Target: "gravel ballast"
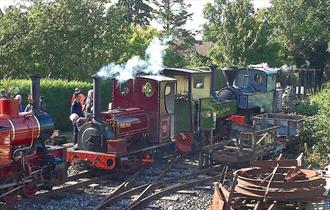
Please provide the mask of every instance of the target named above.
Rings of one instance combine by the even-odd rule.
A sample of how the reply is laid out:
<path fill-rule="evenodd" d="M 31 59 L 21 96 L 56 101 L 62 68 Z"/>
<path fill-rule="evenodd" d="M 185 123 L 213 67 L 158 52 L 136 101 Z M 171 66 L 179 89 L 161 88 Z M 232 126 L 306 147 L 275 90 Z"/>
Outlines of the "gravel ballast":
<path fill-rule="evenodd" d="M 77 190 L 71 190 L 68 192 L 54 195 L 50 198 L 42 198 L 34 199 L 34 198 L 21 202 L 11 209 L 42 210 L 76 210 L 87 209 L 85 210 L 93 209 L 97 204 L 114 190 L 128 176 L 124 176 L 114 180 L 107 180 L 100 183 Z M 198 188 L 186 189 L 193 192 L 189 194 L 182 194 L 174 193 L 167 195 L 162 199 L 154 200 L 140 208 L 143 209 L 162 209 L 171 210 L 209 209 L 212 201 L 213 191 L 212 183 L 203 183 L 203 189 Z M 198 165 L 196 160 L 181 160 L 175 164 L 175 165 L 165 176 L 169 178 L 186 174 L 198 169 Z M 167 164 L 165 161 L 161 161 L 146 169 L 143 174 L 138 177 L 135 184 L 142 184 L 147 183 L 156 178 Z M 116 210 L 123 209 L 131 200 L 129 198 L 118 201 L 115 205 L 107 208 Z M 175 183 L 168 183 L 169 185 Z"/>

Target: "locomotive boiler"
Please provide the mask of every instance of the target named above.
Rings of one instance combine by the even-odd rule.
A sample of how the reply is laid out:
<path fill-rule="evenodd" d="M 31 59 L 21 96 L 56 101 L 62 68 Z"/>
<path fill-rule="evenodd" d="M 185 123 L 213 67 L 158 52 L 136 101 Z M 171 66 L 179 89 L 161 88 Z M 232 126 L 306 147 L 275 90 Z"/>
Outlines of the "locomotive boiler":
<path fill-rule="evenodd" d="M 19 113 L 18 109 L 19 103 L 18 99 L 0 98 L 0 197 L 3 202 L 7 203 L 11 203 L 15 202 L 19 195 L 26 197 L 30 197 L 34 195 L 39 188 L 50 188 L 55 184 L 60 183 L 66 176 L 65 148 L 59 147 L 54 147 L 46 146 L 44 142 L 53 132 L 53 122 L 51 117 L 48 113 L 40 111 L 40 77 L 36 75 L 31 76 L 32 112 Z"/>
<path fill-rule="evenodd" d="M 69 149 L 67 155 L 68 159 L 73 166 L 80 168 L 89 166 L 109 170 L 122 166 L 132 164 L 138 164 L 151 161 L 150 156 L 156 150 L 174 145 L 173 139 L 174 135 L 174 102 L 176 91 L 176 80 L 172 78 L 161 76 L 139 76 L 124 83 L 120 83 L 115 80 L 112 81 L 112 109 L 101 112 L 100 93 L 101 93 L 100 86 L 101 79 L 97 76 L 93 76 L 94 83 L 93 114 L 93 119 L 84 123 L 79 129 L 78 136 L 78 149 Z"/>

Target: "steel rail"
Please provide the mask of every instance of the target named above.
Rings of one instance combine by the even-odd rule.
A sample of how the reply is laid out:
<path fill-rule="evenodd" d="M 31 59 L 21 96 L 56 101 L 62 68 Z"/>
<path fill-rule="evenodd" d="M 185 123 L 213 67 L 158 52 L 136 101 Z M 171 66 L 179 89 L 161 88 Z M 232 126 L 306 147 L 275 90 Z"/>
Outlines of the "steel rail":
<path fill-rule="evenodd" d="M 98 209 L 102 209 L 104 206 L 103 204 L 107 202 L 107 200 L 108 200 L 122 192 L 130 185 L 132 184 L 132 183 L 140 173 L 142 173 L 146 167 L 147 166 L 144 166 L 136 172 L 130 177 L 116 188 L 109 196 L 104 199 L 95 207 L 94 206 L 94 210 Z"/>
<path fill-rule="evenodd" d="M 196 185 L 203 184 L 201 183 L 215 181 L 223 176 L 222 174 L 211 177 L 195 181 L 187 182 L 182 184 L 182 183 L 175 184 L 165 188 L 165 189 L 162 190 L 144 198 L 137 202 L 133 205 L 128 208 L 127 209 L 127 210 L 131 210 L 136 209 L 141 206 L 141 205 L 151 201 L 152 200 L 158 199 L 170 193 L 171 193 L 188 188 L 190 188 Z"/>
<path fill-rule="evenodd" d="M 132 201 L 126 209 L 127 209 L 131 206 L 132 206 L 144 197 L 149 191 L 153 189 L 158 182 L 162 179 L 169 170 L 173 167 L 176 162 L 182 158 L 182 156 L 177 156 L 176 158 L 169 162 L 165 168 L 157 178 L 148 184 L 142 192 L 138 195 L 136 199 Z"/>
<path fill-rule="evenodd" d="M 100 182 L 101 180 L 113 177 L 115 177 L 115 174 L 108 174 L 101 176 L 92 178 L 72 185 L 64 186 L 60 188 L 45 192 L 37 194 L 36 194 L 31 198 L 22 198 L 20 199 L 16 202 L 12 204 L 8 204 L 0 205 L 0 209 L 11 209 L 16 205 L 27 200 L 32 199 L 37 199 L 54 196 L 54 195 L 71 190 L 78 188 L 81 188 L 91 184 L 94 183 Z M 83 173 L 75 175 L 68 177 L 68 179 L 65 183 L 61 184 L 64 185 L 68 182 L 84 178 L 84 176 L 88 175 L 92 175 L 93 173 L 88 171 L 88 172 Z M 22 188 L 22 186 L 19 186 L 18 189 Z"/>
<path fill-rule="evenodd" d="M 100 204 L 100 208 L 94 208 L 94 210 L 98 210 L 106 208 L 108 206 L 112 205 L 120 199 L 130 196 L 131 196 L 142 191 L 143 190 L 148 186 L 148 184 L 144 184 L 137 187 L 130 189 L 119 194 L 115 196 L 113 196 L 101 205 Z M 203 169 L 201 170 L 195 171 L 191 173 L 183 175 L 176 177 L 165 179 L 160 180 L 156 183 L 155 183 L 154 187 L 158 187 L 162 186 L 166 183 L 171 183 L 180 180 L 206 173 L 221 169 L 223 167 L 221 166 L 215 166 L 215 167 Z"/>
<path fill-rule="evenodd" d="M 143 167 L 138 171 L 131 177 L 120 185 L 108 196 L 101 201 L 97 206 L 93 208 L 93 210 L 97 210 L 102 209 L 106 206 L 108 205 L 108 201 L 115 197 L 119 194 L 125 191 L 125 190 L 128 186 L 132 184 L 132 183 L 135 179 L 146 167 Z M 169 170 L 170 166 L 180 158 L 182 157 L 180 155 L 176 155 L 169 163 L 168 165 L 162 173 L 164 175 L 165 175 L 165 171 Z M 146 187 L 147 185 L 147 184 L 143 186 Z"/>

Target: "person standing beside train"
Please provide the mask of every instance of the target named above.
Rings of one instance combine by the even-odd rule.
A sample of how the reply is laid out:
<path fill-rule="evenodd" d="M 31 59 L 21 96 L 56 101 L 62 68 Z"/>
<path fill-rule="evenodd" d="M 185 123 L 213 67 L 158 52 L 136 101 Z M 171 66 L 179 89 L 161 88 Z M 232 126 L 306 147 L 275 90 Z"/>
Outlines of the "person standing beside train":
<path fill-rule="evenodd" d="M 73 95 L 73 102 L 71 105 L 70 111 L 71 115 L 70 116 L 70 120 L 72 121 L 73 129 L 73 142 L 75 146 L 77 144 L 78 132 L 78 128 L 77 121 L 79 118 L 80 117 L 84 117 L 81 104 L 79 100 L 79 93 L 77 92 L 76 91 Z"/>
<path fill-rule="evenodd" d="M 76 93 L 78 93 L 78 95 L 79 101 L 82 107 L 83 107 L 85 99 L 85 95 L 82 93 L 80 88 L 76 87 L 74 92 L 73 95 Z M 72 95 L 70 103 L 71 105 L 74 101 L 75 100 L 73 96 Z"/>
<path fill-rule="evenodd" d="M 92 114 L 93 110 L 93 90 L 89 90 L 87 96 L 88 97 L 85 97 L 83 108 L 83 110 L 85 117 L 88 117 Z"/>

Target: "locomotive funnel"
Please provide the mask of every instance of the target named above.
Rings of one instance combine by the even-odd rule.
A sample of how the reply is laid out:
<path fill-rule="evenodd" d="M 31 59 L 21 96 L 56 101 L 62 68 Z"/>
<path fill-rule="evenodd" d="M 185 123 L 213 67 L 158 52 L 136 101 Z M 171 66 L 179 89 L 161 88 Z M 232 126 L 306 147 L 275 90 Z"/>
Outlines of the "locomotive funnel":
<path fill-rule="evenodd" d="M 40 111 L 40 80 L 41 76 L 37 74 L 32 74 L 34 75 L 29 75 L 29 76 L 31 80 L 31 88 L 30 90 L 32 98 L 32 104 L 33 110 L 35 113 L 39 113 Z"/>
<path fill-rule="evenodd" d="M 226 80 L 228 84 L 228 86 L 233 86 L 233 83 L 238 73 L 238 68 L 236 67 L 229 67 L 224 69 L 223 68 L 223 73 Z"/>
<path fill-rule="evenodd" d="M 96 75 L 92 75 L 93 81 L 93 112 L 94 120 L 99 121 L 101 121 L 101 78 L 95 74 Z"/>
<path fill-rule="evenodd" d="M 209 67 L 211 71 L 211 96 L 216 97 L 217 81 L 217 65 L 210 65 Z"/>

